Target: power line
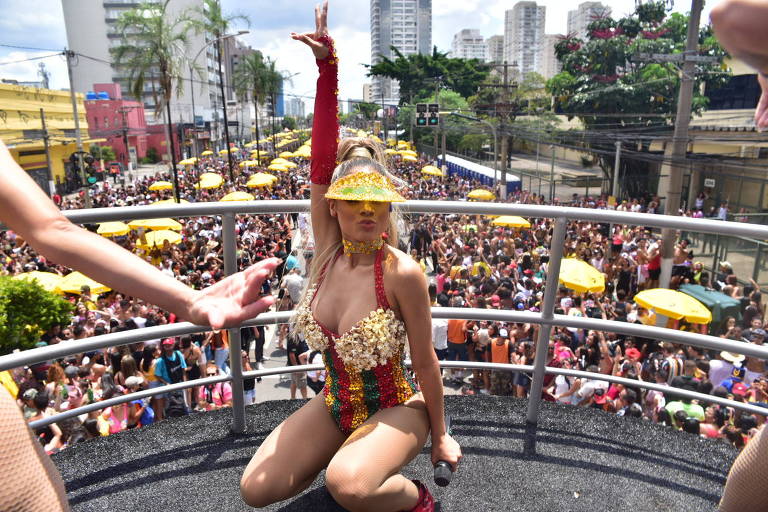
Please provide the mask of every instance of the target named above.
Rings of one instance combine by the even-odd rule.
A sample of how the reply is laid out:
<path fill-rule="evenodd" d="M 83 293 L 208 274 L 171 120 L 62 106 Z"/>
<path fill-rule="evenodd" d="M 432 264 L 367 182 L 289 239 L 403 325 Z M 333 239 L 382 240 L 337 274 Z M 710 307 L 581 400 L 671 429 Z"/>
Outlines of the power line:
<path fill-rule="evenodd" d="M 58 51 L 57 49 L 37 48 L 20 46 L 14 45 L 4 44 L 0 44 L 0 47 L 4 47 L 17 49 L 21 49 L 35 51 Z"/>
<path fill-rule="evenodd" d="M 53 54 L 44 56 L 33 57 L 14 61 L 4 62 L 0 62 L 0 66 L 14 64 L 43 59 L 49 58 L 62 55 L 61 51 L 60 53 Z"/>

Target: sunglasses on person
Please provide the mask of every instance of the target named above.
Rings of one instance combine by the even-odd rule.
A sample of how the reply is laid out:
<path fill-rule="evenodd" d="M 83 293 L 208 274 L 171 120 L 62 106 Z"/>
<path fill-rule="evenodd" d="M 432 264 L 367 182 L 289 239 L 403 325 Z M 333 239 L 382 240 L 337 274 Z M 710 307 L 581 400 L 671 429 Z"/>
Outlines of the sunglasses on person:
<path fill-rule="evenodd" d="M 207 373 L 208 378 L 209 377 L 212 377 L 217 376 L 217 373 Z"/>

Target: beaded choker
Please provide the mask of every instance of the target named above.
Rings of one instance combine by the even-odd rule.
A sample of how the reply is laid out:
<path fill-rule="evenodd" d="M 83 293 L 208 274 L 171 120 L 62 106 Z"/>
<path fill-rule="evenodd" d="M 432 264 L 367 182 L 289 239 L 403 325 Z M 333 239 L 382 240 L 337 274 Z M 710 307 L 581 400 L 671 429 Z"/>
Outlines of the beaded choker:
<path fill-rule="evenodd" d="M 369 241 L 355 242 L 344 239 L 342 239 L 343 251 L 345 256 L 349 257 L 353 254 L 371 254 L 382 248 L 384 241 L 383 236 L 376 239 L 377 240 Z"/>

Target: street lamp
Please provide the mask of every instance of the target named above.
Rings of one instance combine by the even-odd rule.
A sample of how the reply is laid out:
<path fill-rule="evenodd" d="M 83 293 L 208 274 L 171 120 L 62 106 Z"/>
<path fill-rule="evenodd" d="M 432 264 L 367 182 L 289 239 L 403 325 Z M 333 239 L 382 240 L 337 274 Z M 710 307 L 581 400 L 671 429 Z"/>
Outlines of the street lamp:
<path fill-rule="evenodd" d="M 206 43 L 199 51 L 192 60 L 190 64 L 190 89 L 192 97 L 193 133 L 193 141 L 195 156 L 198 156 L 198 149 L 197 145 L 194 94 L 193 66 L 200 54 L 204 51 L 211 45 L 217 43 L 219 81 L 224 107 L 224 122 L 226 146 L 228 158 L 230 181 L 233 181 L 233 164 L 229 149 L 229 135 L 227 123 L 226 98 L 224 94 L 223 77 L 221 59 L 221 46 L 219 43 L 223 40 L 250 33 L 246 30 L 241 30 L 234 34 L 223 35 Z"/>
<path fill-rule="evenodd" d="M 451 112 L 450 115 L 478 122 L 483 123 L 490 127 L 491 131 L 493 135 L 494 143 L 494 176 L 495 186 L 498 187 L 498 183 L 499 179 L 498 174 L 498 161 L 497 142 L 498 140 L 496 127 L 491 123 L 485 120 L 456 112 Z M 502 197 L 506 198 L 506 191 L 502 191 Z"/>

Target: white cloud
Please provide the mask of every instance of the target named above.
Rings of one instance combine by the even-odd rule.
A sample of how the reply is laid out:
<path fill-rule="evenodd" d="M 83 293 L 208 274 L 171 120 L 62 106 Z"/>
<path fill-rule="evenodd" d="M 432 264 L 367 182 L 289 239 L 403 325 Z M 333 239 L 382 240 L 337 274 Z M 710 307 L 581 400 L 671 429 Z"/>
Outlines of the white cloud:
<path fill-rule="evenodd" d="M 63 56 L 56 56 L 44 59 L 28 60 L 27 59 L 46 55 L 50 55 L 50 52 L 36 52 L 12 51 L 0 58 L 0 78 L 7 79 L 12 79 L 20 81 L 39 81 L 38 68 L 40 62 L 44 63 L 48 72 L 50 73 L 50 87 L 53 89 L 69 88 L 66 61 Z"/>

